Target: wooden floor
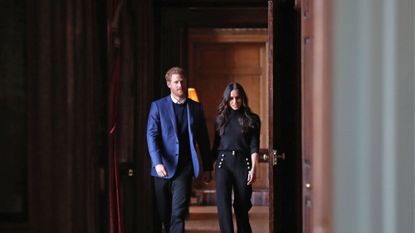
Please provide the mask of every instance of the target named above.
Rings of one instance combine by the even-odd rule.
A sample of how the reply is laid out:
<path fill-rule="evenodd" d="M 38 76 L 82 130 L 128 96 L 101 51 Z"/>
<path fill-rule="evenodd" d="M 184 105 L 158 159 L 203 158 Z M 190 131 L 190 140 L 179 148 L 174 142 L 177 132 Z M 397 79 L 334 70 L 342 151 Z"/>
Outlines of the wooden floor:
<path fill-rule="evenodd" d="M 190 206 L 190 215 L 188 220 L 186 220 L 186 233 L 220 233 L 218 222 L 216 206 Z M 269 214 L 267 206 L 254 206 L 250 211 L 250 221 L 253 233 L 269 233 Z M 235 229 L 236 232 L 236 226 Z"/>

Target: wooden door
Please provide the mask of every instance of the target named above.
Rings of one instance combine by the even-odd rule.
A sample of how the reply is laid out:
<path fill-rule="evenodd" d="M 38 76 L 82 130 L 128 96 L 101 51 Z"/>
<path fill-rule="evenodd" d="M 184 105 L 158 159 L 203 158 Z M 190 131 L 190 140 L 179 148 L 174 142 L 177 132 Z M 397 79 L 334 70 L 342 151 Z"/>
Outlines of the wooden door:
<path fill-rule="evenodd" d="M 302 211 L 303 205 L 302 201 L 301 140 L 301 102 L 300 61 L 298 41 L 300 29 L 299 18 L 294 4 L 290 1 L 269 1 L 268 8 L 268 23 L 269 41 L 270 47 L 268 56 L 269 62 L 269 96 L 270 102 L 269 133 L 269 154 L 271 158 L 269 162 L 270 174 L 269 172 L 270 186 L 270 232 L 283 233 L 299 233 L 303 231 L 302 222 Z"/>

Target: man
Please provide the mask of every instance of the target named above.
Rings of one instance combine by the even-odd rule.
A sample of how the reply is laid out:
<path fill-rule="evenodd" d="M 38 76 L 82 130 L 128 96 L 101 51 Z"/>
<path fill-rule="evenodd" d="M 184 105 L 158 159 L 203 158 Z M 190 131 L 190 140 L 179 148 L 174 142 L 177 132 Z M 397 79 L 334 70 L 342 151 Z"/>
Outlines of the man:
<path fill-rule="evenodd" d="M 203 164 L 203 175 L 202 179 L 206 182 L 210 181 L 211 177 L 212 163 L 209 140 L 204 115 L 200 104 L 186 97 L 187 90 L 184 70 L 178 67 L 173 67 L 167 71 L 165 78 L 171 93 L 167 96 L 153 102 L 151 106 L 148 118 L 147 136 L 147 140 L 149 152 L 152 162 L 152 167 L 151 174 L 154 178 L 154 182 L 156 201 L 158 212 L 167 233 L 184 233 L 184 223 L 187 213 L 190 200 L 193 173 L 196 178 L 201 170 L 196 149 L 196 143 L 199 150 Z"/>

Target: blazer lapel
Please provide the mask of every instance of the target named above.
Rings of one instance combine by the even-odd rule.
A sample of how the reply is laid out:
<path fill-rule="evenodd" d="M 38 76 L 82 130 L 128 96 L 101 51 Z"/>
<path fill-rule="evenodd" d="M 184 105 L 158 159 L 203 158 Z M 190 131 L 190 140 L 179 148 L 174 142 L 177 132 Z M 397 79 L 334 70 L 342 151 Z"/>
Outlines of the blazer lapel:
<path fill-rule="evenodd" d="M 189 132 L 189 133 L 192 137 L 193 131 L 192 127 L 194 119 L 192 118 L 194 117 L 193 114 L 193 105 L 188 99 L 187 104 L 187 117 Z"/>

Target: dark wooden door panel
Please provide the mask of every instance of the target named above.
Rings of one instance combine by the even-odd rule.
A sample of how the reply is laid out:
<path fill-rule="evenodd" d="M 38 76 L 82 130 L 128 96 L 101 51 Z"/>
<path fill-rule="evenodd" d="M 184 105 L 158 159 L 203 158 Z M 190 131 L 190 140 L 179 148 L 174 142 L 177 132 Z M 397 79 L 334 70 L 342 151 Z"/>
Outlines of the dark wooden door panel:
<path fill-rule="evenodd" d="M 270 43 L 272 46 L 269 52 L 269 57 L 271 66 L 270 71 L 270 104 L 271 111 L 270 122 L 270 143 L 269 154 L 280 156 L 285 155 L 285 160 L 278 159 L 276 165 L 273 158 L 270 159 L 270 190 L 271 190 L 270 223 L 271 232 L 280 233 L 302 233 L 302 193 L 301 189 L 302 185 L 301 168 L 301 104 L 300 99 L 301 93 L 299 47 L 298 48 L 299 28 L 299 16 L 291 1 L 269 1 L 269 21 Z"/>

